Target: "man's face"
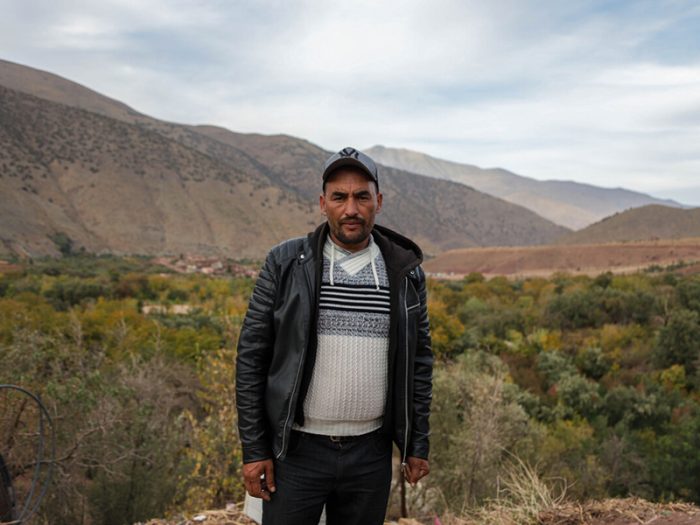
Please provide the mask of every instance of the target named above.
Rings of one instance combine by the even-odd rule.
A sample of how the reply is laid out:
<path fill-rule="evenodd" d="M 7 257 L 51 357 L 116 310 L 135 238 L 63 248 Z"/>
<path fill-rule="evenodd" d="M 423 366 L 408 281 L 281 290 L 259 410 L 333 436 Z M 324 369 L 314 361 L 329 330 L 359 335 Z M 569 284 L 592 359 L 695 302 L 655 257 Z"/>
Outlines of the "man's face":
<path fill-rule="evenodd" d="M 323 214 L 327 216 L 331 236 L 335 243 L 348 251 L 357 251 L 366 247 L 368 243 L 370 233 L 374 225 L 376 214 L 380 211 L 382 203 L 382 194 L 377 192 L 375 183 L 362 173 L 352 169 L 340 168 L 327 179 L 324 193 L 320 197 L 320 207 Z"/>

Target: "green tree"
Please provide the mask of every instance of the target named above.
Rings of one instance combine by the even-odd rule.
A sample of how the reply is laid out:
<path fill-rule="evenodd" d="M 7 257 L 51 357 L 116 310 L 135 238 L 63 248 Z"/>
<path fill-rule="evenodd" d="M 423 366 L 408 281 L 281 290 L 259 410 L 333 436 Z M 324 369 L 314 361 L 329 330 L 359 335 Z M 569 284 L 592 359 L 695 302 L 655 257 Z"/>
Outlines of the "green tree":
<path fill-rule="evenodd" d="M 653 443 L 653 447 L 648 451 L 650 466 L 650 475 L 655 497 L 659 499 L 682 499 L 696 502 L 700 501 L 700 454 L 700 408 L 696 405 L 689 408 L 689 412 L 676 424 L 669 427 L 668 432 L 659 436 Z"/>
<path fill-rule="evenodd" d="M 583 417 L 590 420 L 597 413 L 600 402 L 600 398 L 597 385 L 579 374 L 568 374 L 560 378 L 556 386 L 557 396 L 560 403 L 559 407 L 561 411 L 561 415 L 567 418 L 576 416 Z"/>
<path fill-rule="evenodd" d="M 692 277 L 683 280 L 679 282 L 676 288 L 677 297 L 680 304 L 683 308 L 695 311 L 700 314 L 700 280 L 696 277 Z"/>
<path fill-rule="evenodd" d="M 675 364 L 684 365 L 688 375 L 695 374 L 700 356 L 700 314 L 694 310 L 680 309 L 672 312 L 666 325 L 660 330 L 655 345 L 654 354 L 657 365 L 662 368 L 667 368 Z"/>
<path fill-rule="evenodd" d="M 62 232 L 58 232 L 50 236 L 50 238 L 54 243 L 60 252 L 64 256 L 68 256 L 72 254 L 74 245 L 73 240 L 66 234 Z"/>
<path fill-rule="evenodd" d="M 572 329 L 590 327 L 597 327 L 603 324 L 605 320 L 605 313 L 600 309 L 599 292 L 587 290 L 579 290 L 567 293 L 563 293 L 554 297 L 547 305 L 544 314 L 544 321 L 547 326 L 555 328 L 568 329 Z"/>

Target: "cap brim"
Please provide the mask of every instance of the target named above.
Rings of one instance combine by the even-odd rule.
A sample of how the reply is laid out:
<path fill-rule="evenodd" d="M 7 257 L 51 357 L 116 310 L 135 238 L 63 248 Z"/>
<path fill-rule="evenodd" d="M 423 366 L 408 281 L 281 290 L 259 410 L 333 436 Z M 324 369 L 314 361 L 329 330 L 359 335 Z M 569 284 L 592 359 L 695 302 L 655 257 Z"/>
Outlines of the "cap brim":
<path fill-rule="evenodd" d="M 329 164 L 325 169 L 323 175 L 323 182 L 335 171 L 340 168 L 349 166 L 357 168 L 364 172 L 371 180 L 377 182 L 377 177 L 363 162 L 351 157 L 347 157 L 343 158 L 340 158 Z"/>

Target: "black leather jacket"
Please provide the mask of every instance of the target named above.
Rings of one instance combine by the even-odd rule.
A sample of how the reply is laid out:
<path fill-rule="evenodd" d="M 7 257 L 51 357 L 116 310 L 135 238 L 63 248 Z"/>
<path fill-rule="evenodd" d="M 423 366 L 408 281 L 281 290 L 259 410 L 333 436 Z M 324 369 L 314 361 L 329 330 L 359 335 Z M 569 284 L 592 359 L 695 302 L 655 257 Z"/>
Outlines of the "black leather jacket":
<path fill-rule="evenodd" d="M 322 270 L 322 248 L 328 233 L 328 225 L 324 223 L 306 237 L 289 240 L 278 245 L 270 251 L 256 283 L 239 338 L 236 374 L 236 388 L 239 431 L 245 463 L 271 458 L 283 459 L 286 453 L 293 421 L 303 424 L 303 402 L 309 385 L 316 352 L 316 320 Z M 375 225 L 373 235 L 386 263 L 391 292 L 388 394 L 382 432 L 391 435 L 401 451 L 403 462 L 409 456 L 427 459 L 429 450 L 429 417 L 432 388 L 432 358 L 426 300 L 425 276 L 421 268 L 422 252 L 412 241 L 386 228 Z"/>

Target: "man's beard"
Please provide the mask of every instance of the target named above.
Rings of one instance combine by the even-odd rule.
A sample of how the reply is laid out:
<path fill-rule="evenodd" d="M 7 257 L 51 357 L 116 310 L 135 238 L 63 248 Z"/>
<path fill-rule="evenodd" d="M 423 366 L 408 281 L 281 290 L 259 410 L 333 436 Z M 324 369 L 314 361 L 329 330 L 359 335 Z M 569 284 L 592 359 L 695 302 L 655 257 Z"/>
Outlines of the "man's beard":
<path fill-rule="evenodd" d="M 336 231 L 333 232 L 337 240 L 346 245 L 354 245 L 363 243 L 370 235 L 370 228 L 368 228 L 366 221 L 359 219 L 354 219 L 351 221 L 341 221 Z M 352 235 L 348 235 L 343 232 L 343 226 L 344 222 L 356 222 L 361 224 L 361 229 Z"/>

